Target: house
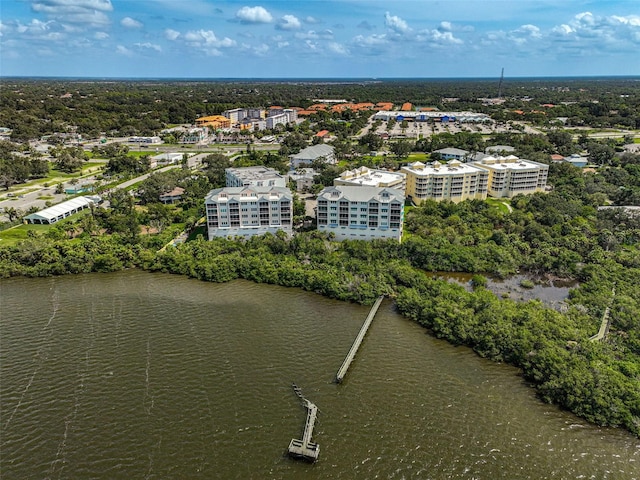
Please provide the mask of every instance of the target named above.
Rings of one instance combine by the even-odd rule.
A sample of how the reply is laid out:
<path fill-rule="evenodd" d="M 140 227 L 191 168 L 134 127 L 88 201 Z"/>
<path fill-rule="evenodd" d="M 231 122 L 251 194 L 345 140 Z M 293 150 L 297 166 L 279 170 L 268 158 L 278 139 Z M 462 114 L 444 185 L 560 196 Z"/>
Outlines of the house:
<path fill-rule="evenodd" d="M 456 160 L 450 160 L 446 165 L 437 161 L 427 164 L 416 162 L 403 167 L 401 171 L 406 174 L 406 191 L 407 199 L 417 206 L 427 200 L 441 201 L 448 200 L 456 203 L 470 199 L 477 199 L 484 200 L 487 196 L 487 190 L 488 172 L 471 164 L 466 164 Z"/>
<path fill-rule="evenodd" d="M 287 187 L 287 178 L 274 169 L 261 166 L 252 166 L 248 167 L 229 168 L 225 169 L 226 187 L 257 186 L 268 186 Z"/>
<path fill-rule="evenodd" d="M 564 161 L 569 163 L 577 167 L 581 168 L 585 167 L 588 163 L 588 158 L 582 156 L 578 154 L 573 154 L 567 157 L 564 157 Z"/>
<path fill-rule="evenodd" d="M 468 151 L 456 148 L 444 148 L 442 149 L 436 150 L 432 153 L 438 154 L 442 160 L 457 160 L 463 162 L 466 160 L 470 152 Z"/>
<path fill-rule="evenodd" d="M 324 144 L 318 144 L 306 148 L 296 154 L 289 156 L 292 171 L 303 165 L 311 165 L 316 160 L 323 159 L 324 163 L 334 165 L 337 161 L 335 155 L 333 146 Z"/>
<path fill-rule="evenodd" d="M 160 201 L 165 204 L 172 204 L 181 201 L 183 195 L 185 191 L 183 187 L 176 187 L 172 190 L 164 193 L 159 196 Z"/>
<path fill-rule="evenodd" d="M 404 192 L 406 181 L 406 177 L 405 173 L 388 171 L 384 170 L 371 169 L 365 166 L 362 166 L 353 170 L 348 170 L 342 173 L 339 178 L 334 179 L 334 186 L 367 186 L 395 188 Z"/>
<path fill-rule="evenodd" d="M 288 174 L 289 181 L 295 183 L 296 191 L 301 192 L 310 190 L 314 184 L 314 178 L 320 174 L 311 168 L 300 168 L 294 171 L 293 171 Z"/>
<path fill-rule="evenodd" d="M 334 186 L 323 189 L 318 196 L 316 213 L 318 230 L 327 233 L 333 233 L 337 240 L 360 240 L 387 239 L 401 241 L 404 216 L 404 204 L 405 198 L 403 193 L 398 189 L 361 186 Z"/>
<path fill-rule="evenodd" d="M 285 187 L 265 187 L 249 186 L 247 187 L 228 187 L 211 190 L 205 199 L 208 238 L 212 239 L 216 237 L 246 237 L 282 231 L 290 235 L 292 231 L 293 199 L 291 192 Z"/>

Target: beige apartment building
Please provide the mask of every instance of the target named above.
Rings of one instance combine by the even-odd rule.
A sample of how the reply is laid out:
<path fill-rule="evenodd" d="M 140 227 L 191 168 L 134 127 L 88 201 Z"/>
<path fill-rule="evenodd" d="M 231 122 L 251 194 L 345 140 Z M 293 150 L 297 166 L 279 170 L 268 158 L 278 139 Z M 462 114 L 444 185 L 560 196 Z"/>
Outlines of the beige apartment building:
<path fill-rule="evenodd" d="M 489 155 L 471 164 L 488 172 L 488 188 L 487 192 L 489 196 L 499 198 L 511 198 L 519 194 L 527 195 L 545 191 L 549 167 L 547 165 L 529 160 L 523 160 L 513 155 L 505 156 L 493 156 Z"/>
<path fill-rule="evenodd" d="M 456 203 L 470 199 L 486 199 L 487 191 L 488 170 L 480 168 L 472 164 L 466 164 L 456 160 L 451 160 L 446 165 L 436 161 L 429 164 L 417 162 L 402 167 L 401 171 L 406 174 L 406 195 L 415 205 L 419 205 L 426 200 L 433 200 L 438 201 L 449 200 Z"/>

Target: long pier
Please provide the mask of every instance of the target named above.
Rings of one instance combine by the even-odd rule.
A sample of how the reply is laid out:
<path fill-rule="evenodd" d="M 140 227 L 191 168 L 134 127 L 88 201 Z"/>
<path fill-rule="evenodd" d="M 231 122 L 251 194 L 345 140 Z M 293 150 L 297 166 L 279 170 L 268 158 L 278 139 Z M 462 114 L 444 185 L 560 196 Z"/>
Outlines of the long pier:
<path fill-rule="evenodd" d="M 307 410 L 307 416 L 302 439 L 292 439 L 288 448 L 288 452 L 290 456 L 312 462 L 317 461 L 319 454 L 319 444 L 312 442 L 312 435 L 318 411 L 318 407 L 303 396 L 300 388 L 293 384 L 293 388 L 295 393 L 303 402 Z"/>
<path fill-rule="evenodd" d="M 380 296 L 373 305 L 367 317 L 353 343 L 346 357 L 336 375 L 335 380 L 338 384 L 342 382 L 361 344 L 384 297 L 385 296 Z"/>

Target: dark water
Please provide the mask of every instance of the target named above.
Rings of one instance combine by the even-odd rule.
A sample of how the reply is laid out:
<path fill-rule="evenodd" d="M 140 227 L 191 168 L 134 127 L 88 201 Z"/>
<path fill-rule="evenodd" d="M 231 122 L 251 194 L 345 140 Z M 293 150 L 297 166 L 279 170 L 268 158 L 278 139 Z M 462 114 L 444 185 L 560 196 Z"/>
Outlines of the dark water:
<path fill-rule="evenodd" d="M 353 479 L 631 479 L 640 478 L 640 440 L 618 430 L 597 428 L 539 401 L 512 368 L 482 360 L 467 349 L 456 348 L 428 336 L 423 329 L 395 313 L 391 302 L 384 302 L 343 384 L 335 385 L 331 381 L 369 309 L 334 301 L 307 292 L 240 281 L 218 285 L 172 276 L 133 271 L 119 274 L 74 276 L 51 279 L 13 279 L 0 282 L 0 478 L 5 479 Z M 319 462 L 311 466 L 282 456 L 291 439 L 301 437 L 305 412 L 290 386 L 293 380 L 321 410 L 313 439 L 322 447 Z"/>

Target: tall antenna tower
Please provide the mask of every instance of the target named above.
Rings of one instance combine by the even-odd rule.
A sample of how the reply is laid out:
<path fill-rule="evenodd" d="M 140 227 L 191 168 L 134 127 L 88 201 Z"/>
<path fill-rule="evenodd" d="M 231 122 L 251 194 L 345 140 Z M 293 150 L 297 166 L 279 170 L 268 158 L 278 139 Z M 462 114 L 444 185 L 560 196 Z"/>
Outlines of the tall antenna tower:
<path fill-rule="evenodd" d="M 503 66 L 501 73 L 500 82 L 499 80 L 498 97 L 499 99 L 502 98 L 502 91 L 504 76 L 504 68 Z"/>

